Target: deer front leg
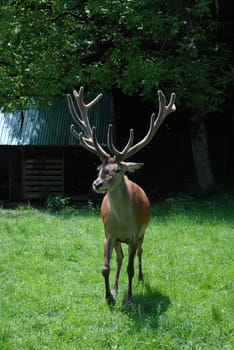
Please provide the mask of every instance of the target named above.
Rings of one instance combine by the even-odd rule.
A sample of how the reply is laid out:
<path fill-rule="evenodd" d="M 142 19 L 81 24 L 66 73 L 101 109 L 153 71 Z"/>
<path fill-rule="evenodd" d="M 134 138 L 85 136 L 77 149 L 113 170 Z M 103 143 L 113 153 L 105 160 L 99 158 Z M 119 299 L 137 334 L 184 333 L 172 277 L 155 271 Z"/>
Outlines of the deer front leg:
<path fill-rule="evenodd" d="M 114 285 L 112 290 L 112 294 L 115 296 L 118 292 L 118 282 L 121 268 L 122 264 L 123 257 L 124 257 L 122 249 L 121 244 L 119 241 L 115 246 L 116 256 L 116 267 L 115 280 Z"/>
<path fill-rule="evenodd" d="M 128 291 L 127 295 L 126 304 L 127 305 L 132 302 L 132 281 L 134 274 L 134 260 L 136 252 L 136 248 L 135 245 L 129 245 L 129 251 L 128 264 L 127 268 L 128 278 Z"/>
<path fill-rule="evenodd" d="M 104 263 L 102 269 L 102 274 L 104 278 L 105 282 L 105 297 L 108 303 L 112 303 L 114 300 L 113 296 L 110 290 L 109 278 L 110 268 L 110 262 L 112 254 L 113 248 L 111 244 L 110 243 L 109 239 L 105 238 L 104 243 Z"/>

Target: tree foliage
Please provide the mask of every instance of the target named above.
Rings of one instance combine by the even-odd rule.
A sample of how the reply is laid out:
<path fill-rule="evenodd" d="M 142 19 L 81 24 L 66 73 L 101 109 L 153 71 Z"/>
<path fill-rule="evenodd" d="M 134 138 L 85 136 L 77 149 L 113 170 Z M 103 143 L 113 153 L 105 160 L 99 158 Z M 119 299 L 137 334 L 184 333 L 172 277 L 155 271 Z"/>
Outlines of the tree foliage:
<path fill-rule="evenodd" d="M 81 85 L 85 85 L 95 92 L 105 91 L 117 88 L 130 95 L 138 92 L 145 100 L 155 99 L 155 91 L 159 88 L 169 92 L 173 91 L 177 92 L 177 102 L 196 114 L 204 115 L 217 109 L 224 100 L 226 91 L 233 78 L 232 55 L 227 41 L 223 40 L 223 28 L 226 23 L 220 15 L 227 8 L 219 7 L 218 1 L 208 0 L 172 1 L 146 0 L 142 1 L 126 0 L 52 0 L 48 1 L 42 0 L 2 0 L 0 7 L 1 52 L 0 57 L 0 104 L 7 109 L 25 108 L 33 103 L 40 105 L 51 103 L 56 97 Z"/>

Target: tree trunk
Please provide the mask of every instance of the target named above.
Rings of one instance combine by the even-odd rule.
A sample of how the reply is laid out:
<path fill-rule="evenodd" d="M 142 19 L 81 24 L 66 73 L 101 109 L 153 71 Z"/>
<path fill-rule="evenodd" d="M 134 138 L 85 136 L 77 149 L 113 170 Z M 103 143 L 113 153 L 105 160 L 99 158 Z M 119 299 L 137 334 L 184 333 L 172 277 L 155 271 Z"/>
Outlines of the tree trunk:
<path fill-rule="evenodd" d="M 213 191 L 215 187 L 215 181 L 214 176 L 212 170 L 208 145 L 205 124 L 203 118 L 190 118 L 190 138 L 192 149 L 194 163 L 199 185 L 203 193 L 209 193 Z"/>

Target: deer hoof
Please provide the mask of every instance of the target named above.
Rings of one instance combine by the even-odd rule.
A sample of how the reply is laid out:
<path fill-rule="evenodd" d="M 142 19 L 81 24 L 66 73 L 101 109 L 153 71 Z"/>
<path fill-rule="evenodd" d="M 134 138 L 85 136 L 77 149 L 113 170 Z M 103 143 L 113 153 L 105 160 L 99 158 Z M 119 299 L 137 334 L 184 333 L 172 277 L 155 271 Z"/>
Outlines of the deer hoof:
<path fill-rule="evenodd" d="M 107 296 L 106 300 L 109 306 L 110 305 L 115 305 L 115 300 L 113 296 L 112 295 L 108 297 Z"/>
<path fill-rule="evenodd" d="M 138 281 L 142 281 L 143 283 L 144 279 L 143 276 L 144 275 L 140 274 L 138 276 Z"/>
<path fill-rule="evenodd" d="M 127 309 L 128 309 L 132 306 L 133 302 L 133 301 L 132 297 L 127 296 L 127 297 L 124 304 L 124 308 Z"/>

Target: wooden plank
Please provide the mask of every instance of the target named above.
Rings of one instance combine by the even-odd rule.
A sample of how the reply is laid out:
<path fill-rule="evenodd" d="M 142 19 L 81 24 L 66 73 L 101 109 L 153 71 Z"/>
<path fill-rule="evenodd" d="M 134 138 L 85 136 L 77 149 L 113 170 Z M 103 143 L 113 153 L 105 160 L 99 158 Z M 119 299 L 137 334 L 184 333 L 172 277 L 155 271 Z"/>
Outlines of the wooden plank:
<path fill-rule="evenodd" d="M 25 160 L 25 164 L 45 164 L 49 163 L 54 164 L 54 163 L 63 164 L 63 159 L 41 159 L 37 158 L 39 159 L 29 159 Z"/>
<path fill-rule="evenodd" d="M 24 167 L 24 193 L 26 199 L 36 199 L 40 198 L 46 194 L 58 194 L 63 193 L 64 189 L 63 174 L 63 159 L 54 159 L 50 158 L 48 159 L 29 159 L 25 160 Z"/>
<path fill-rule="evenodd" d="M 55 187 L 63 188 L 63 185 L 60 183 L 53 183 L 55 184 L 49 183 L 44 183 L 36 182 L 38 183 L 30 184 L 26 184 L 25 186 L 25 190 L 30 190 L 30 188 L 33 189 L 37 187 L 46 188 L 57 188 Z"/>
<path fill-rule="evenodd" d="M 52 166 L 45 165 L 41 164 L 43 165 L 33 166 L 25 166 L 25 170 L 29 171 L 34 170 L 63 170 L 63 167 L 59 166 L 51 165 Z"/>
<path fill-rule="evenodd" d="M 41 179 L 33 181 L 34 180 L 30 178 L 30 180 L 29 178 L 26 182 L 25 180 L 25 184 L 33 183 L 31 184 L 38 183 L 45 184 L 47 181 L 47 183 L 51 183 L 52 185 L 56 183 L 61 183 L 62 185 L 62 178 L 60 179 L 48 179 L 46 178 L 41 180 Z"/>
<path fill-rule="evenodd" d="M 29 182 L 25 183 L 25 187 L 36 186 L 36 185 L 43 186 L 53 186 L 51 187 L 59 185 L 62 186 L 62 182 L 60 181 L 27 181 Z"/>
<path fill-rule="evenodd" d="M 63 172 L 61 171 L 51 172 L 45 173 L 47 172 L 39 172 L 37 171 L 33 172 L 29 171 L 31 172 L 26 172 L 25 177 L 29 178 L 32 177 L 32 178 L 35 177 L 45 178 L 46 177 L 53 178 L 51 177 L 55 178 L 57 177 L 59 178 L 63 177 Z"/>
<path fill-rule="evenodd" d="M 39 187 L 35 187 L 31 188 L 33 187 L 27 188 L 25 189 L 25 193 L 42 193 L 40 194 L 47 193 L 62 193 L 63 188 L 61 186 L 57 187 L 51 187 L 37 186 Z"/>

